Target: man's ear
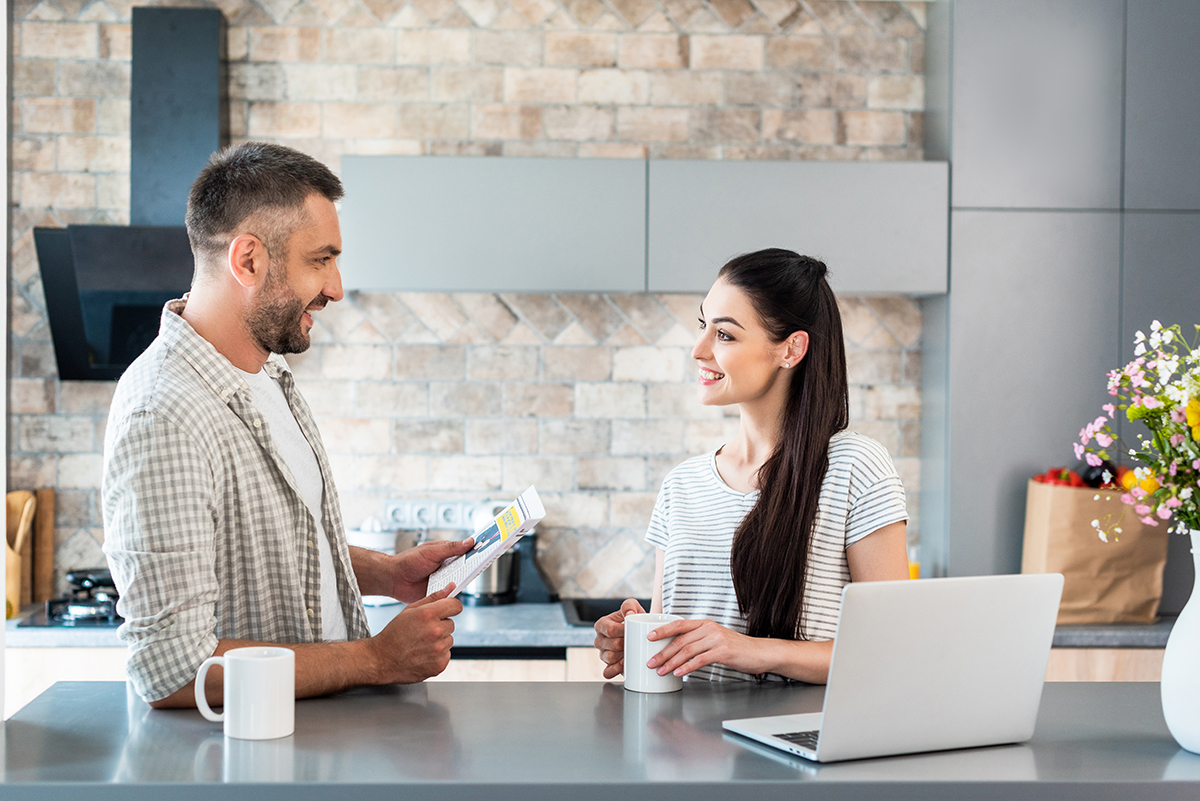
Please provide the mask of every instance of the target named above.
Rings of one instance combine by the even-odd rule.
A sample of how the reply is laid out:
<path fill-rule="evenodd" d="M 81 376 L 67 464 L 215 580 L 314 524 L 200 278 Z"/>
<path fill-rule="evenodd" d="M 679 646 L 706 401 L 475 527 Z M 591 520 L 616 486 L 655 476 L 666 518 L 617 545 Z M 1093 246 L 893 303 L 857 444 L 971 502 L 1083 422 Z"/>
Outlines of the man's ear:
<path fill-rule="evenodd" d="M 268 254 L 265 246 L 259 238 L 249 233 L 239 235 L 231 241 L 227 254 L 228 269 L 234 278 L 242 287 L 249 288 L 259 286 L 265 277 L 268 264 Z"/>
<path fill-rule="evenodd" d="M 807 332 L 801 331 L 797 331 L 790 335 L 784 343 L 783 360 L 785 366 L 793 367 L 799 364 L 806 356 L 809 345 L 809 336 Z"/>

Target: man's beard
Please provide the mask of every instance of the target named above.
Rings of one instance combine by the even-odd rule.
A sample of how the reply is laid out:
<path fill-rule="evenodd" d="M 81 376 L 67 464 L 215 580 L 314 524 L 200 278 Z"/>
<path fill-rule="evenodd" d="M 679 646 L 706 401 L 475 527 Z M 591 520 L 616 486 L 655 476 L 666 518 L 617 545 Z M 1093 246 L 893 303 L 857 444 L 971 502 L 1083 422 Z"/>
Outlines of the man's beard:
<path fill-rule="evenodd" d="M 283 270 L 282 264 L 277 267 L 268 265 L 261 301 L 251 310 L 247 323 L 249 331 L 259 345 L 269 353 L 280 354 L 304 353 L 311 345 L 310 336 L 304 330 L 302 317 L 307 307 L 319 302 L 322 308 L 329 299 L 322 295 L 307 303 L 301 300 L 290 288 L 280 274 Z"/>

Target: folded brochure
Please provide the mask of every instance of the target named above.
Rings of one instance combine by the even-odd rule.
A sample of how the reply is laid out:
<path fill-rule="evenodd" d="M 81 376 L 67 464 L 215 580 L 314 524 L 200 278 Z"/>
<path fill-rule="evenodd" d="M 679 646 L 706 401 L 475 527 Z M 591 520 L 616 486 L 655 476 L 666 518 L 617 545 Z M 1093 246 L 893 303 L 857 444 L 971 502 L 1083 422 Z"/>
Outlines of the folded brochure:
<path fill-rule="evenodd" d="M 451 597 L 457 594 L 480 574 L 502 554 L 516 544 L 525 534 L 530 532 L 545 517 L 545 510 L 535 488 L 532 484 L 526 491 L 494 518 L 491 524 L 475 535 L 475 546 L 464 555 L 447 560 L 429 577 L 427 593 L 432 594 L 452 582 L 456 585 Z"/>

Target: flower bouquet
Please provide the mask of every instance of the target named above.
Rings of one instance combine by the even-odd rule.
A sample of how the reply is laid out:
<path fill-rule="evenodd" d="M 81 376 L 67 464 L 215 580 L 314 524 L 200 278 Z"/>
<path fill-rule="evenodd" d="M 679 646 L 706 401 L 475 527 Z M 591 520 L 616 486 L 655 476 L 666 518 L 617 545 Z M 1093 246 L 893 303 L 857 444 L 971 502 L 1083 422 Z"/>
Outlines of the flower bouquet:
<path fill-rule="evenodd" d="M 1139 331 L 1135 338 L 1135 359 L 1122 369 L 1109 372 L 1108 391 L 1119 402 L 1104 405 L 1105 414 L 1083 428 L 1075 453 L 1092 465 L 1103 462 L 1117 442 L 1109 424 L 1120 410 L 1130 422 L 1142 422 L 1150 435 L 1138 433 L 1138 447 L 1121 447 L 1139 466 L 1121 499 L 1146 527 L 1162 525 L 1178 533 L 1190 533 L 1196 574 L 1200 576 L 1200 509 L 1196 493 L 1200 467 L 1200 326 L 1196 326 L 1196 342 L 1189 346 L 1178 325 L 1164 327 L 1154 320 L 1149 337 Z M 1173 624 L 1164 653 L 1160 685 L 1164 716 L 1170 733 L 1183 748 L 1200 754 L 1200 683 L 1194 679 L 1200 672 L 1200 604 L 1195 581 L 1191 597 Z M 1121 534 L 1121 526 L 1097 519 L 1091 523 L 1104 540 L 1106 533 Z"/>
<path fill-rule="evenodd" d="M 1118 455 L 1127 456 L 1139 464 L 1123 483 L 1125 491 L 1120 498 L 1146 526 L 1164 526 L 1180 534 L 1200 529 L 1200 506 L 1196 491 L 1200 470 L 1200 326 L 1196 326 L 1196 344 L 1189 346 L 1178 325 L 1165 327 L 1155 320 L 1148 337 L 1140 330 L 1135 336 L 1135 359 L 1122 368 L 1108 372 L 1108 393 L 1117 400 L 1102 406 L 1105 414 L 1084 426 L 1074 447 L 1076 456 L 1097 467 Z M 1144 424 L 1150 435 L 1137 434 L 1137 448 L 1124 445 L 1110 426 L 1120 411 L 1130 421 Z M 1101 540 L 1122 534 L 1121 516 L 1114 515 L 1091 521 Z"/>

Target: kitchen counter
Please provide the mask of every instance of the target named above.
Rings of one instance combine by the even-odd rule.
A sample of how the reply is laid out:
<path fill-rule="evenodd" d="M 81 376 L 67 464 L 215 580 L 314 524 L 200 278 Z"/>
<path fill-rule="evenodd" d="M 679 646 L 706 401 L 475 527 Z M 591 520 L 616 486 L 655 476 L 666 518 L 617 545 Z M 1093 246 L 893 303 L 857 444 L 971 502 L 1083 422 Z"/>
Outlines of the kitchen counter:
<path fill-rule="evenodd" d="M 493 648 L 559 649 L 568 647 L 591 646 L 595 635 L 591 628 L 574 627 L 568 624 L 560 603 L 523 603 L 488 607 L 467 607 L 455 620 L 455 647 L 460 648 Z M 10 648 L 63 647 L 122 647 L 114 628 L 84 628 L 56 627 L 40 628 L 18 627 L 18 620 L 6 621 L 5 645 Z M 399 604 L 387 606 L 366 608 L 368 623 L 373 634 L 378 632 L 404 607 Z"/>
<path fill-rule="evenodd" d="M 152 711 L 120 683 L 58 683 L 14 716 L 3 728 L 3 797 L 8 801 L 86 796 L 97 801 L 206 798 L 303 801 L 310 798 L 375 799 L 639 799 L 695 801 L 742 796 L 758 799 L 1002 799 L 1194 799 L 1200 796 L 1200 757 L 1178 749 L 1164 725 L 1157 684 L 1107 683 L 1046 685 L 1034 739 L 1025 744 L 820 765 L 765 748 L 720 730 L 722 719 L 764 714 L 820 711 L 824 688 L 806 685 L 694 684 L 679 693 L 643 696 L 606 683 L 436 683 L 355 691 L 296 703 L 296 734 L 278 741 L 230 741 L 194 710 Z"/>
<path fill-rule="evenodd" d="M 590 627 L 575 627 L 568 624 L 560 603 L 523 603 L 488 607 L 468 607 L 456 618 L 455 645 L 460 648 L 503 648 L 552 649 L 592 645 L 594 634 Z M 1148 625 L 1059 626 L 1056 630 L 1052 646 L 1078 648 L 1164 648 L 1175 617 L 1165 617 L 1157 623 Z M 6 621 L 5 646 L 16 648 L 41 647 L 122 647 L 113 628 L 39 628 L 17 627 L 18 620 Z M 367 618 L 372 634 L 380 630 L 404 607 L 397 605 L 367 608 Z"/>

